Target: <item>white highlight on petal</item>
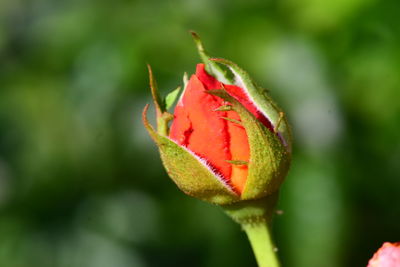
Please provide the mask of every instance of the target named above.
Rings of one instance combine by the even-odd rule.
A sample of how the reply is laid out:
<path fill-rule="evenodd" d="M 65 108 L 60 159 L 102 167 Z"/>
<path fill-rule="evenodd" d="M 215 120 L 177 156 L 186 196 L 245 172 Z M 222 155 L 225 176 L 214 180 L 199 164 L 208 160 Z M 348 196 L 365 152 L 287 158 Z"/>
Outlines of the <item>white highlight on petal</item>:
<path fill-rule="evenodd" d="M 262 109 L 260 107 L 256 102 L 252 96 L 248 93 L 248 90 L 244 83 L 243 79 L 240 76 L 233 68 L 229 67 L 230 71 L 231 70 L 235 77 L 235 85 L 243 89 L 246 95 L 250 100 L 259 112 L 261 112 L 264 117 L 268 119 L 268 120 L 274 128 L 275 126 L 273 120 L 269 117 L 267 113 Z M 287 139 L 286 141 L 282 133 L 278 131 L 278 136 L 282 142 L 283 145 L 288 149 L 289 149 Z"/>
<path fill-rule="evenodd" d="M 181 93 L 180 94 L 179 100 L 178 101 L 176 105 L 177 106 L 183 106 L 183 102 L 182 100 L 187 88 L 189 83 L 189 79 L 187 74 L 185 71 L 183 78 L 183 89 Z"/>
<path fill-rule="evenodd" d="M 240 76 L 239 76 L 237 72 L 236 72 L 232 69 L 230 70 L 234 73 L 235 77 L 236 86 L 238 86 L 245 90 L 244 91 L 246 95 L 251 101 L 257 109 L 259 111 L 266 117 L 273 127 L 275 126 L 273 122 L 269 116 L 263 111 L 252 97 L 248 92 L 248 90 Z"/>

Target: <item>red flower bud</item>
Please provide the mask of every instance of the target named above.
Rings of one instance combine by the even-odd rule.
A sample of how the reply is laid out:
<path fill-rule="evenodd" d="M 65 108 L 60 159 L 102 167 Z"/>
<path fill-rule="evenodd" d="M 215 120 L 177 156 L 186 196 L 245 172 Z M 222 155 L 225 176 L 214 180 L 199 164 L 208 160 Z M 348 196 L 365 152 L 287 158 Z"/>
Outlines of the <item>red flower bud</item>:
<path fill-rule="evenodd" d="M 290 130 L 284 114 L 272 100 L 266 91 L 255 84 L 246 72 L 230 61 L 222 59 L 212 59 L 206 53 L 197 35 L 193 35 L 204 64 L 198 64 L 196 74 L 191 76 L 190 80 L 185 79 L 185 89 L 177 104 L 173 115 L 167 112 L 178 95 L 179 89 L 174 91 L 163 100 L 158 94 L 153 76 L 150 68 L 150 84 L 157 113 L 157 133 L 146 120 L 146 107 L 143 114 L 144 124 L 159 148 L 162 160 L 170 176 L 179 187 L 186 193 L 204 200 L 220 204 L 228 204 L 243 200 L 258 199 L 274 193 L 278 190 L 288 170 L 291 156 L 291 141 Z M 227 70 L 223 69 L 220 64 L 225 65 L 229 69 L 231 76 L 227 75 Z M 171 127 L 167 124 L 172 120 Z"/>
<path fill-rule="evenodd" d="M 374 255 L 370 260 L 367 267 L 399 267 L 400 265 L 400 242 L 394 243 L 385 242 L 382 246 Z"/>
<path fill-rule="evenodd" d="M 198 64 L 196 74 L 191 77 L 189 82 L 182 97 L 175 108 L 174 117 L 170 130 L 169 137 L 180 145 L 184 146 L 201 158 L 204 159 L 214 172 L 218 175 L 228 184 L 233 187 L 234 191 L 240 194 L 243 190 L 247 178 L 250 153 L 248 139 L 246 131 L 240 122 L 240 116 L 234 110 L 229 110 L 230 104 L 221 98 L 207 93 L 207 90 L 220 89 L 224 89 L 237 100 L 271 131 L 273 130 L 270 122 L 261 114 L 250 100 L 242 88 L 237 86 L 224 84 L 220 82 L 206 72 L 204 64 Z"/>

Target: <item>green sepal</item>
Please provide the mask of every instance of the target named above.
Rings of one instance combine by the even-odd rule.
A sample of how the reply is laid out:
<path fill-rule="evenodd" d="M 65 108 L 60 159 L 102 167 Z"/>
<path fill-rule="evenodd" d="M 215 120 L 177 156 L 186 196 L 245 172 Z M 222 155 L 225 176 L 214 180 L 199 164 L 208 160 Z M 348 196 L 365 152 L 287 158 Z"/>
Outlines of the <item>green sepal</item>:
<path fill-rule="evenodd" d="M 149 134 L 157 145 L 159 149 L 162 160 L 168 174 L 179 188 L 185 193 L 191 196 L 213 203 L 221 205 L 231 204 L 240 200 L 239 196 L 226 184 L 221 180 L 204 165 L 196 157 L 183 147 L 178 145 L 167 137 L 157 133 L 149 123 L 146 117 L 148 106 L 147 104 L 142 115 L 143 123 Z"/>
<path fill-rule="evenodd" d="M 165 109 L 168 110 L 172 107 L 178 97 L 181 90 L 181 88 L 180 86 L 168 94 L 165 98 Z"/>
<path fill-rule="evenodd" d="M 155 107 L 156 108 L 157 116 L 161 116 L 162 113 L 166 111 L 164 102 L 159 94 L 157 84 L 155 79 L 153 73 L 151 66 L 148 64 L 147 64 L 149 75 L 149 79 L 151 92 Z"/>
<path fill-rule="evenodd" d="M 238 160 L 226 160 L 226 162 L 227 162 L 234 165 L 248 165 L 249 162 L 248 161 Z"/>
<path fill-rule="evenodd" d="M 238 120 L 226 117 L 220 117 L 220 118 L 231 122 L 239 125 L 242 125 L 242 122 Z"/>
<path fill-rule="evenodd" d="M 218 58 L 210 58 L 210 61 L 217 62 L 222 64 L 228 67 L 232 72 L 235 78 L 235 85 L 236 85 L 244 89 L 248 94 L 256 106 L 267 118 L 271 123 L 275 130 L 283 139 L 287 151 L 291 152 L 291 146 L 292 142 L 291 131 L 287 121 L 286 117 L 283 112 L 273 100 L 266 89 L 264 89 L 257 85 L 251 78 L 249 74 L 237 65 L 229 60 Z"/>
<path fill-rule="evenodd" d="M 291 158 L 291 154 L 285 147 L 276 133 L 272 132 L 265 126 L 239 102 L 231 96 L 222 88 L 217 90 L 208 90 L 207 93 L 217 96 L 232 104 L 233 107 L 240 117 L 241 123 L 245 129 L 248 137 L 250 152 L 250 159 L 248 165 L 248 175 L 244 189 L 241 195 L 241 199 L 245 200 L 261 198 L 265 196 L 270 195 L 278 190 L 288 171 Z"/>
<path fill-rule="evenodd" d="M 148 64 L 148 68 L 150 85 L 152 96 L 156 111 L 157 131 L 159 134 L 167 136 L 169 132 L 168 123 L 173 119 L 173 115 L 168 112 L 167 110 L 173 103 L 179 94 L 180 88 L 179 87 L 167 95 L 166 99 L 161 98 L 159 94 L 156 82 L 150 65 Z"/>
<path fill-rule="evenodd" d="M 206 71 L 211 75 L 212 75 L 219 81 L 225 84 L 233 84 L 234 80 L 230 77 L 229 76 L 228 72 L 222 68 L 221 67 L 221 66 L 214 62 L 209 59 L 211 58 L 206 50 L 205 50 L 201 40 L 199 36 L 196 32 L 192 31 L 190 31 L 194 40 L 199 53 L 200 57 L 204 63 Z"/>
<path fill-rule="evenodd" d="M 232 111 L 233 109 L 231 105 L 223 105 L 213 111 Z"/>

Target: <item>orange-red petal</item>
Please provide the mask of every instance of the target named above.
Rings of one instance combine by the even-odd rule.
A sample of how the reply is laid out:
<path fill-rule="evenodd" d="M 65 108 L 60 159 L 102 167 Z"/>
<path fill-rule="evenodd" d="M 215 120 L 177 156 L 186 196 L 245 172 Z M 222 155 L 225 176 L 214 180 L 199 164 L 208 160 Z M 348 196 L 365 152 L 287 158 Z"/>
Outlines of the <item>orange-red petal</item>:
<path fill-rule="evenodd" d="M 207 161 L 218 174 L 222 175 L 225 180 L 229 181 L 231 173 L 231 168 L 225 159 L 230 159 L 229 142 L 229 137 L 226 128 L 226 121 L 220 118 L 227 115 L 223 112 L 213 111 L 222 105 L 223 100 L 214 96 L 204 93 L 205 89 L 203 85 L 194 74 L 190 80 L 185 91 L 181 102 L 177 104 L 178 112 L 174 112 L 174 118 L 170 130 L 170 138 L 185 146 L 190 150 Z M 185 142 L 179 142 L 182 138 L 185 135 Z M 184 113 L 184 118 L 180 117 Z"/>
<path fill-rule="evenodd" d="M 196 70 L 196 75 L 192 76 L 185 90 L 182 98 L 177 105 L 174 112 L 174 119 L 170 128 L 170 138 L 174 140 L 179 144 L 186 147 L 197 155 L 206 160 L 215 171 L 218 174 L 230 184 L 235 191 L 239 193 L 243 191 L 248 173 L 248 169 L 247 165 L 238 165 L 227 162 L 232 160 L 237 161 L 250 161 L 250 154 L 248 140 L 245 129 L 239 124 L 223 119 L 223 117 L 236 120 L 240 120 L 239 115 L 234 111 L 214 111 L 219 107 L 228 103 L 218 97 L 205 93 L 206 90 L 219 89 L 225 88 L 230 95 L 236 99 L 267 127 L 272 130 L 270 122 L 261 114 L 250 100 L 242 88 L 232 85 L 227 85 L 223 84 L 206 72 L 204 64 L 198 64 Z"/>

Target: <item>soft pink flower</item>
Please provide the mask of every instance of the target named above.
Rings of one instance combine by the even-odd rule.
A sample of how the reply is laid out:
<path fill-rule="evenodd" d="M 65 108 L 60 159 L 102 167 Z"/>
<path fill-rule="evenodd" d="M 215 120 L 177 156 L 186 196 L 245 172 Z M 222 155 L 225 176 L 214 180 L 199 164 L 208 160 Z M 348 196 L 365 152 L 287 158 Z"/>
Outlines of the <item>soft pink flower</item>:
<path fill-rule="evenodd" d="M 370 260 L 367 267 L 400 267 L 400 242 L 394 243 L 385 242 L 382 246 L 374 255 Z"/>

